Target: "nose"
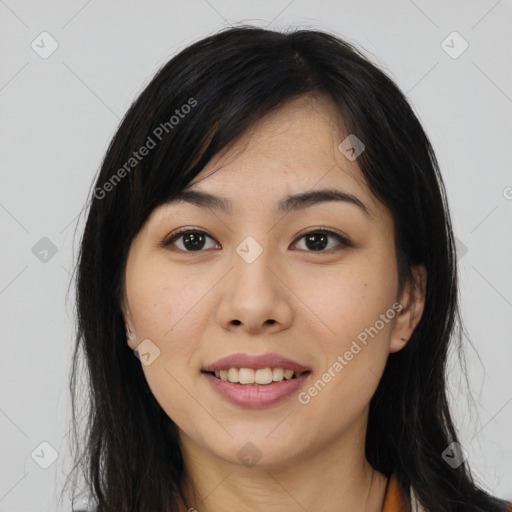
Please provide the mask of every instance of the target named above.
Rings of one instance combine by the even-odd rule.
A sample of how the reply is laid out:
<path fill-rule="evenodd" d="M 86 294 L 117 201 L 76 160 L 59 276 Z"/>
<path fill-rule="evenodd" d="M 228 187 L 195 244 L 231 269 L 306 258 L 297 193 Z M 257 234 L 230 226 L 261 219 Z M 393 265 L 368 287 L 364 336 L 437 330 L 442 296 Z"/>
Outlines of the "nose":
<path fill-rule="evenodd" d="M 257 334 L 263 332 L 276 332 L 288 328 L 292 322 L 294 313 L 291 301 L 293 296 L 286 284 L 285 272 L 276 263 L 272 264 L 264 251 L 256 260 L 249 263 L 237 255 L 234 261 L 234 266 L 219 287 L 220 303 L 217 312 L 219 324 L 226 330 L 241 330 L 251 334 Z"/>

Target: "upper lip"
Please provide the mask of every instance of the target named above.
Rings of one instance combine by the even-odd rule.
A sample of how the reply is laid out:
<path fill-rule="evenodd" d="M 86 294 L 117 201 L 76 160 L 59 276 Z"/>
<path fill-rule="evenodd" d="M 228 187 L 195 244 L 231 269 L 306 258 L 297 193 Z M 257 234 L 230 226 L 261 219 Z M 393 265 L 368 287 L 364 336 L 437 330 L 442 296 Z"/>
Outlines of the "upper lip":
<path fill-rule="evenodd" d="M 203 367 L 201 371 L 210 372 L 225 370 L 232 368 L 248 368 L 252 369 L 271 368 L 279 368 L 292 370 L 298 373 L 309 371 L 308 367 L 275 353 L 269 353 L 255 356 L 243 353 L 237 353 L 222 358 L 213 363 Z"/>

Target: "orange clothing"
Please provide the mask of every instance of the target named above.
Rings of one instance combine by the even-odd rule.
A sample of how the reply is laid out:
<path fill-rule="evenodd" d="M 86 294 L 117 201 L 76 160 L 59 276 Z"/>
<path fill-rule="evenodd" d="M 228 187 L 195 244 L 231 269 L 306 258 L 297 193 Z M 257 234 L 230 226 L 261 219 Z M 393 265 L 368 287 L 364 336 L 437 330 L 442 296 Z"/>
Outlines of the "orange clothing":
<path fill-rule="evenodd" d="M 397 481 L 394 475 L 391 475 L 389 479 L 387 488 L 384 500 L 382 512 L 409 512 L 409 509 L 406 504 L 407 500 L 404 489 L 400 485 Z"/>

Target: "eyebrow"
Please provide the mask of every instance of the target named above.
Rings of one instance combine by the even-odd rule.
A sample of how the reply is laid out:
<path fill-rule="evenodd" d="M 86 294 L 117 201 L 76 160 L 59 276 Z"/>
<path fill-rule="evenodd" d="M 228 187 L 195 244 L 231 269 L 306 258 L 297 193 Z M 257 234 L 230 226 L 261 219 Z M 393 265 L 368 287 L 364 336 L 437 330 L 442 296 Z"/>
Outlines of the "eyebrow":
<path fill-rule="evenodd" d="M 273 210 L 273 212 L 282 214 L 302 209 L 324 202 L 332 202 L 334 201 L 343 202 L 357 206 L 365 215 L 371 217 L 369 210 L 362 201 L 352 194 L 335 189 L 321 189 L 287 196 L 281 200 Z M 185 189 L 168 201 L 168 203 L 172 203 L 176 201 L 184 201 L 200 207 L 221 211 L 226 214 L 233 215 L 233 206 L 231 201 L 227 198 L 214 195 L 204 191 Z"/>

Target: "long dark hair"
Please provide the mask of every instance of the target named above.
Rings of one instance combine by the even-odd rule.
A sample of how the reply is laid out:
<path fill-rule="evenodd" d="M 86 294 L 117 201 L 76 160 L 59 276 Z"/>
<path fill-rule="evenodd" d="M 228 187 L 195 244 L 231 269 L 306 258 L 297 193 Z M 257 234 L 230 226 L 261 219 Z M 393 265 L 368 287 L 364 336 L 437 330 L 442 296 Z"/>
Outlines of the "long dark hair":
<path fill-rule="evenodd" d="M 365 456 L 374 468 L 387 475 L 394 474 L 405 490 L 410 486 L 428 512 L 486 512 L 506 510 L 505 503 L 476 486 L 466 462 L 453 469 L 441 455 L 457 437 L 447 401 L 445 367 L 450 340 L 461 344 L 455 247 L 445 190 L 433 149 L 410 105 L 394 83 L 356 48 L 334 35 L 312 30 L 274 31 L 248 26 L 225 29 L 184 49 L 161 68 L 127 111 L 106 153 L 91 198 L 77 266 L 77 334 L 71 377 L 76 469 L 81 468 L 97 512 L 177 512 L 180 479 L 185 470 L 178 443 L 177 428 L 152 395 L 138 361 L 127 346 L 122 306 L 125 264 L 131 242 L 153 210 L 178 194 L 205 166 L 211 158 L 238 138 L 257 120 L 289 100 L 319 91 L 332 97 L 349 132 L 356 134 L 366 148 L 357 161 L 373 193 L 388 207 L 394 217 L 397 260 L 401 286 L 411 280 L 410 266 L 423 263 L 428 273 L 424 314 L 405 348 L 389 356 L 383 375 L 370 404 Z M 77 435 L 80 408 L 76 402 L 82 350 L 89 382 L 85 440 Z M 132 155 L 142 147 L 152 147 L 142 159 Z"/>

